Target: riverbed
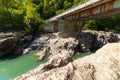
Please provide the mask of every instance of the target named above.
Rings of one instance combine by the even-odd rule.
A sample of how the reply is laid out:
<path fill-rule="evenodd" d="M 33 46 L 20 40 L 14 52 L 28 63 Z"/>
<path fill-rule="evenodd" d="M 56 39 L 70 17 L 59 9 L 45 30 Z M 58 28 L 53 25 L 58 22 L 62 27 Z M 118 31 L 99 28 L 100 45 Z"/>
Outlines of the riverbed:
<path fill-rule="evenodd" d="M 31 51 L 33 52 L 29 52 L 28 54 L 17 57 L 11 56 L 5 57 L 0 59 L 0 80 L 9 80 L 16 77 L 29 71 L 30 70 L 34 69 L 35 68 L 39 65 L 43 63 L 47 62 L 47 59 L 49 55 L 48 55 L 44 58 L 45 59 L 41 61 L 37 61 L 33 56 L 34 53 L 35 55 L 36 51 Z M 91 55 L 93 53 L 91 52 L 87 52 L 89 53 L 84 53 L 78 54 L 72 57 L 74 60 L 85 56 L 87 55 Z"/>

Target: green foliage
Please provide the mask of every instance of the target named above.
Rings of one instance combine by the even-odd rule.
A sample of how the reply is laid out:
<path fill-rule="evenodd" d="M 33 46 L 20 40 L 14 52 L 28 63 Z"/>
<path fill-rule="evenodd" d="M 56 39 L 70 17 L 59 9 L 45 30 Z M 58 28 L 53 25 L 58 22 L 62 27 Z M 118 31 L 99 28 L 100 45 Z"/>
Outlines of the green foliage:
<path fill-rule="evenodd" d="M 38 26 L 41 24 L 39 24 L 41 20 L 40 17 L 40 15 L 37 11 L 36 5 L 32 3 L 32 0 L 26 0 L 24 3 L 25 7 L 24 5 L 25 11 L 24 22 L 26 25 L 25 30 L 29 32 L 33 31 L 31 32 L 33 32 L 37 30 L 38 30 Z"/>
<path fill-rule="evenodd" d="M 120 29 L 120 16 L 115 16 L 107 18 L 106 18 L 94 20 L 90 20 L 86 21 L 84 26 L 83 29 L 88 29 L 97 30 L 110 31 L 114 31 L 112 32 L 117 31 L 119 31 Z"/>
<path fill-rule="evenodd" d="M 86 21 L 84 25 L 83 29 L 88 29 L 95 30 L 96 28 L 96 24 L 95 20 L 88 20 L 90 21 Z"/>
<path fill-rule="evenodd" d="M 60 13 L 66 11 L 64 10 L 68 9 L 77 3 L 78 4 L 79 3 L 83 3 L 84 1 L 88 1 L 86 0 L 35 0 L 37 1 L 34 0 L 34 2 L 37 6 L 38 4 L 40 14 L 42 19 L 47 19 L 51 18 L 51 17 L 56 15 Z"/>
<path fill-rule="evenodd" d="M 42 20 L 41 21 L 40 15 L 37 10 L 37 6 L 31 1 L 33 0 L 8 0 L 10 1 L 6 0 L 1 0 L 0 3 L 1 8 L 0 11 L 0 19 L 1 17 L 0 22 L 0 30 L 11 30 L 9 29 L 16 30 L 25 30 L 29 32 L 33 31 L 38 30 L 38 26 L 39 26 Z"/>
<path fill-rule="evenodd" d="M 61 13 L 73 6 L 80 4 L 89 0 L 8 0 L 0 0 L 0 31 L 5 30 L 11 30 L 9 29 L 18 30 L 25 30 L 29 32 L 35 32 L 39 30 L 40 32 L 44 31 L 44 27 L 45 20 L 51 18 L 51 17 Z M 86 21 L 84 26 L 83 29 L 93 29 L 98 30 L 113 31 L 120 30 L 120 25 L 119 20 L 120 22 L 120 16 L 116 16 L 118 17 L 112 17 L 103 19 L 93 20 Z"/>
<path fill-rule="evenodd" d="M 22 11 L 23 13 L 22 7 L 21 9 L 22 5 L 20 1 L 18 1 L 10 0 L 9 2 L 6 0 L 1 0 L 0 3 L 1 7 L 0 12 L 0 29 L 12 29 L 10 28 L 15 29 L 19 28 L 20 30 L 20 26 L 22 30 L 23 26 L 22 28 L 23 24 L 22 26 L 23 22 L 20 20 L 24 20 L 23 19 L 22 15 L 23 17 Z"/>

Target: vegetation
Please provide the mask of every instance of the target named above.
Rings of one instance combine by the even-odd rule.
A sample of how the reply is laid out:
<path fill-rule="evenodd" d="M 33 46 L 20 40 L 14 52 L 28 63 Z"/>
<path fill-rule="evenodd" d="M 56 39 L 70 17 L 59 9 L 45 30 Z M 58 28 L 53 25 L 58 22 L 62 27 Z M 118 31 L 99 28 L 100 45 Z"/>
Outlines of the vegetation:
<path fill-rule="evenodd" d="M 42 29 L 39 31 L 43 31 L 43 25 L 46 19 L 50 19 L 49 18 L 62 12 L 79 3 L 82 3 L 89 0 L 8 0 L 0 0 L 0 31 L 3 30 L 25 30 L 29 32 L 34 32 L 40 30 L 38 29 Z M 118 30 L 120 26 L 119 20 L 120 22 L 120 17 L 112 17 L 110 18 L 97 20 L 93 20 L 87 21 L 85 23 L 84 29 L 91 29 L 104 30 L 108 31 L 109 30 Z"/>
<path fill-rule="evenodd" d="M 0 30 L 12 30 L 10 29 L 15 30 L 25 30 L 31 32 L 29 31 L 34 31 L 38 29 L 39 25 L 44 21 L 40 18 L 40 15 L 37 10 L 37 6 L 34 4 L 32 0 L 8 0 L 10 1 L 6 0 L 0 0 L 0 7 L 1 5 L 0 10 Z"/>
<path fill-rule="evenodd" d="M 25 30 L 29 32 L 33 32 L 39 30 L 38 28 L 40 28 L 42 32 L 43 30 L 43 24 L 45 21 L 47 19 L 67 9 L 73 5 L 79 2 L 83 2 L 85 0 L 8 0 L 10 1 L 6 0 L 0 0 L 0 7 L 1 5 L 0 10 L 0 31 L 3 30 Z"/>
<path fill-rule="evenodd" d="M 90 20 L 86 21 L 84 26 L 83 29 L 88 29 L 95 30 L 99 30 L 100 31 L 101 30 L 106 31 L 110 31 L 115 32 L 116 31 L 120 31 L 120 16 L 111 16 L 113 17 L 99 19 L 95 20 Z"/>

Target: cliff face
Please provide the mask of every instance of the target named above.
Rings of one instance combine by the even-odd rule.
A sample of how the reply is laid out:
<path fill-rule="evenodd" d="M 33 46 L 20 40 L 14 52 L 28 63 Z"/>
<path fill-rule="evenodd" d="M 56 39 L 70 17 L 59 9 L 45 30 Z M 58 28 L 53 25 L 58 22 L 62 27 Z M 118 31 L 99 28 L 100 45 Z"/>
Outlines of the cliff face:
<path fill-rule="evenodd" d="M 14 37 L 7 37 L 9 38 L 5 38 L 0 40 L 0 57 L 4 55 L 9 53 L 17 44 L 17 39 Z"/>
<path fill-rule="evenodd" d="M 120 43 L 108 43 L 108 44 L 104 46 L 95 53 L 95 54 L 78 59 L 74 61 L 73 62 L 68 54 L 64 55 L 64 52 L 51 57 L 47 63 L 41 65 L 37 68 L 25 74 L 14 79 L 15 80 L 120 80 L 120 47 Z M 64 56 L 61 56 L 62 55 Z"/>
<path fill-rule="evenodd" d="M 26 35 L 28 34 L 24 31 L 19 31 L 21 32 L 8 32 L 4 33 L 6 32 L 1 32 L 0 35 L 0 57 L 1 57 L 8 54 L 12 53 L 13 54 L 22 54 L 25 47 L 28 45 L 32 38 L 32 35 Z"/>
<path fill-rule="evenodd" d="M 1 32 L 0 35 L 0 57 L 11 52 L 15 47 L 17 44 L 19 38 L 24 35 L 23 32 L 6 32 L 8 33 Z"/>

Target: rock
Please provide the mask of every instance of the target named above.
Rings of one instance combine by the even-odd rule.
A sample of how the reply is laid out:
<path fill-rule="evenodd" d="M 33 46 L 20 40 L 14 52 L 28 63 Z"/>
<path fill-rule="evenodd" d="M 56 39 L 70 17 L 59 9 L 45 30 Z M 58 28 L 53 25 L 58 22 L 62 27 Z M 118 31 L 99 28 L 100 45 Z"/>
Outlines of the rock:
<path fill-rule="evenodd" d="M 97 35 L 98 47 L 100 48 L 105 44 L 108 42 L 107 39 L 106 33 L 103 31 L 98 31 L 100 32 L 96 33 Z"/>
<path fill-rule="evenodd" d="M 69 54 L 59 54 L 59 58 L 58 55 L 54 55 L 54 59 L 52 56 L 50 59 L 47 63 L 41 65 L 37 68 L 25 74 L 14 79 L 13 80 L 45 80 L 120 80 L 120 48 L 120 43 L 108 43 L 108 44 L 104 46 L 95 53 L 95 54 L 78 59 L 72 62 L 70 61 L 65 64 L 61 66 L 59 65 L 66 62 L 64 62 L 67 57 L 65 58 L 64 56 Z M 63 60 L 60 60 L 61 59 Z"/>
<path fill-rule="evenodd" d="M 120 79 L 119 75 L 120 77 L 120 43 L 112 43 L 108 44 L 104 46 L 102 47 L 104 48 L 99 49 L 96 53 L 90 56 L 85 57 L 81 59 L 75 60 L 73 63 L 74 66 L 76 70 L 74 71 L 74 75 L 72 80 L 118 80 Z"/>
<path fill-rule="evenodd" d="M 74 49 L 77 47 L 78 41 L 75 40 L 75 38 L 59 38 L 57 39 L 53 39 L 49 40 L 49 42 L 48 46 L 50 46 L 50 52 L 53 54 L 55 54 L 59 53 L 60 49 L 62 52 L 62 50 L 66 51 L 64 50 L 69 51 L 71 51 L 70 55 L 73 55 L 74 53 Z"/>
<path fill-rule="evenodd" d="M 0 35 L 0 39 L 2 39 L 10 37 L 16 37 L 18 39 L 24 36 L 25 34 L 26 36 L 26 32 L 24 31 L 20 31 L 18 32 L 1 32 Z"/>
<path fill-rule="evenodd" d="M 52 35 L 54 34 L 45 34 L 41 36 L 39 37 L 41 38 L 37 38 L 27 47 L 30 48 L 32 49 L 30 50 L 37 50 L 42 51 L 42 49 L 46 49 L 46 47 L 50 47 L 48 48 L 50 49 L 48 53 L 55 54 L 59 53 L 60 50 L 66 50 L 70 52 L 72 56 L 73 54 L 74 56 L 75 51 L 74 53 L 74 50 L 76 47 L 78 43 L 78 41 L 74 38 L 62 38 L 54 36 Z"/>
<path fill-rule="evenodd" d="M 17 44 L 17 38 L 15 37 L 9 37 L 7 38 L 1 39 L 0 42 L 0 57 L 11 52 L 15 47 Z"/>
<path fill-rule="evenodd" d="M 18 42 L 19 45 L 22 44 L 26 43 L 30 41 L 31 41 L 32 37 L 32 35 L 27 35 L 25 36 L 20 38 Z"/>
<path fill-rule="evenodd" d="M 118 37 L 120 43 L 120 34 L 116 34 Z"/>
<path fill-rule="evenodd" d="M 79 42 L 77 46 L 78 48 L 78 53 L 79 51 L 82 52 L 95 51 L 103 46 L 108 43 L 110 43 L 119 42 L 120 40 L 119 36 L 118 38 L 119 35 L 116 34 L 111 32 L 97 31 L 93 31 L 87 30 L 89 31 L 83 31 L 78 37 L 78 42 Z"/>
<path fill-rule="evenodd" d="M 73 61 L 71 57 L 68 52 L 63 52 L 65 53 L 60 53 L 52 55 L 49 57 L 48 62 L 41 66 L 40 69 L 41 72 L 47 71 L 55 68 L 64 66 L 68 64 L 68 63 Z"/>
<path fill-rule="evenodd" d="M 73 68 L 72 63 L 69 63 L 69 64 L 65 66 L 60 68 L 56 68 L 49 71 L 47 71 L 39 75 L 34 76 L 39 80 L 70 80 L 72 77 L 73 73 L 71 72 L 73 72 Z M 32 78 L 33 80 L 34 78 L 33 77 L 29 77 L 28 80 Z M 59 76 L 59 77 L 58 78 L 58 76 Z"/>
<path fill-rule="evenodd" d="M 28 46 L 32 39 L 32 35 L 27 35 L 22 37 L 18 40 L 17 45 L 13 51 L 14 54 L 24 54 L 30 51 L 31 49 L 30 48 L 26 49 L 24 49 Z"/>
<path fill-rule="evenodd" d="M 0 35 L 0 56 L 4 56 L 3 55 L 12 53 L 12 52 L 18 44 L 19 39 L 25 35 L 27 33 L 23 31 L 18 31 L 20 32 L 1 32 Z M 22 50 L 20 49 L 19 49 L 18 52 Z"/>
<path fill-rule="evenodd" d="M 69 63 L 70 62 L 72 62 L 72 59 L 69 52 L 67 51 L 63 51 L 63 52 L 56 54 L 50 56 L 48 61 L 49 67 L 53 68 L 63 66 Z"/>
<path fill-rule="evenodd" d="M 42 43 L 39 37 L 35 38 L 34 39 L 29 45 L 28 45 L 26 49 L 29 48 L 31 49 L 29 50 L 39 50 L 39 47 L 41 47 Z"/>
<path fill-rule="evenodd" d="M 32 50 L 37 50 L 39 45 L 37 44 L 33 44 L 32 46 Z"/>
<path fill-rule="evenodd" d="M 115 34 L 111 33 L 108 38 L 108 42 L 110 43 L 117 42 L 120 40 L 120 38 L 118 38 L 117 34 Z"/>
<path fill-rule="evenodd" d="M 97 31 L 92 31 L 88 30 L 90 31 L 83 31 L 79 36 L 78 34 L 78 38 L 73 37 L 65 38 L 57 37 L 55 33 L 51 34 L 44 34 L 39 37 L 41 38 L 35 38 L 35 39 L 29 46 L 28 44 L 32 37 L 33 36 L 29 35 L 23 37 L 19 39 L 18 45 L 19 45 L 14 51 L 14 53 L 19 54 L 24 53 L 22 52 L 26 53 L 30 51 L 31 50 L 40 50 L 40 52 L 43 48 L 50 47 L 50 49 L 48 53 L 55 54 L 59 53 L 61 49 L 62 50 L 65 50 L 71 52 L 70 55 L 73 55 L 78 52 L 86 52 L 95 51 L 100 48 L 104 45 L 108 43 L 119 42 L 120 40 L 116 34 L 111 32 Z M 25 50 L 23 49 L 26 48 Z"/>
<path fill-rule="evenodd" d="M 34 71 L 32 71 L 25 75 L 23 75 L 20 77 L 13 79 L 14 80 L 70 80 L 70 78 L 72 78 L 73 73 L 72 75 L 73 69 L 72 63 L 69 63 L 69 64 L 65 66 L 60 68 L 56 68 L 49 71 L 45 71 L 44 73 L 41 73 L 38 71 L 37 70 L 33 72 Z M 39 74 L 36 74 L 36 72 L 39 72 Z"/>
<path fill-rule="evenodd" d="M 23 54 L 24 54 L 28 53 L 31 49 L 32 48 L 27 48 L 23 50 Z"/>
<path fill-rule="evenodd" d="M 0 39 L 2 39 L 10 37 L 15 37 L 16 34 L 11 32 L 7 33 L 1 32 L 0 35 Z"/>
<path fill-rule="evenodd" d="M 94 33 L 89 31 L 90 32 L 85 32 L 81 33 L 78 37 L 78 42 L 79 42 L 77 46 L 78 48 L 78 52 L 86 52 L 90 51 L 94 46 L 95 49 L 97 38 L 96 34 L 95 36 Z"/>
<path fill-rule="evenodd" d="M 63 50 L 65 51 L 65 50 L 70 52 L 70 55 L 73 55 L 78 52 L 86 52 L 95 51 L 100 48 L 104 45 L 108 43 L 119 42 L 120 38 L 119 40 L 118 35 L 115 35 L 117 34 L 111 32 L 97 31 L 92 31 L 88 30 L 90 31 L 83 31 L 79 36 L 78 34 L 78 38 L 72 37 L 67 38 L 63 38 L 55 36 L 54 37 L 55 33 L 51 34 L 44 34 L 39 37 L 41 38 L 37 38 L 33 41 L 32 42 L 27 48 L 29 49 L 30 47 L 30 50 L 36 50 L 43 51 L 41 50 L 47 48 L 45 47 L 50 47 L 50 49 L 48 53 L 55 54 L 56 54 Z M 24 37 L 21 41 L 22 44 L 24 39 Z M 19 52 L 21 52 L 22 49 L 20 49 Z M 18 50 L 17 52 L 18 54 Z"/>
<path fill-rule="evenodd" d="M 47 55 L 45 54 L 49 54 L 48 53 L 47 49 L 43 49 L 45 50 L 40 51 L 37 53 L 33 55 L 37 60 L 41 60 Z"/>

